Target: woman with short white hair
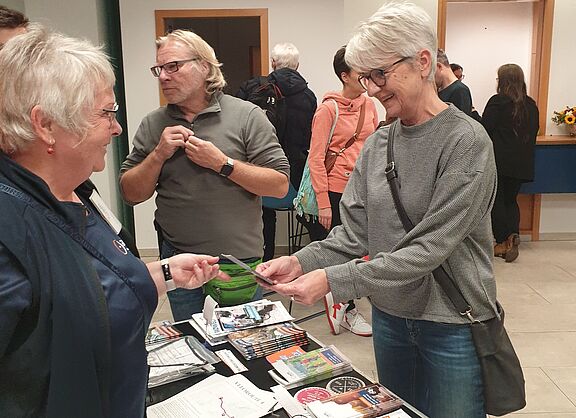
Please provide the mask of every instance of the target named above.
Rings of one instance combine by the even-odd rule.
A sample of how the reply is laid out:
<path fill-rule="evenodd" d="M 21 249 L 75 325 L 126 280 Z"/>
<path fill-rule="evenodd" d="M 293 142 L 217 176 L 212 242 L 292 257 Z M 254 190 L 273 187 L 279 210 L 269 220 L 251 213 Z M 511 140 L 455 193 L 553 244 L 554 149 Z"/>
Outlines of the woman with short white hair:
<path fill-rule="evenodd" d="M 441 264 L 457 284 L 480 322 L 496 316 L 496 289 L 492 266 L 492 239 L 490 227 L 490 211 L 496 191 L 496 172 L 491 142 L 483 127 L 456 108 L 441 101 L 436 94 L 434 79 L 437 44 L 433 22 L 423 10 L 411 4 L 388 3 L 360 25 L 346 47 L 346 62 L 360 74 L 359 79 L 369 94 L 385 106 L 388 119 L 397 119 L 388 127 L 381 128 L 366 141 L 343 195 L 340 208 L 342 225 L 334 228 L 326 240 L 311 244 L 290 257 L 283 257 L 264 264 L 259 270 L 279 283 L 271 288 L 304 304 L 312 304 L 330 291 L 338 301 L 367 296 L 373 305 L 372 320 L 374 346 L 379 382 L 429 416 L 435 418 L 485 418 L 482 377 L 468 319 L 460 314 L 431 273 Z M 387 176 L 396 172 L 400 184 L 399 195 L 414 228 L 406 232 L 396 210 Z M 387 147 L 392 139 L 395 167 L 388 167 Z M 369 262 L 360 258 L 369 254 Z"/>
<path fill-rule="evenodd" d="M 88 180 L 91 173 L 104 170 L 107 145 L 123 131 L 116 119 L 113 68 L 103 51 L 87 42 L 71 38 L 34 26 L 26 33 L 10 39 L 0 51 L 0 229 L 0 407 L 2 416 L 99 417 L 144 417 L 147 374 L 145 335 L 160 296 L 172 285 L 194 289 L 218 274 L 217 257 L 183 254 L 145 265 L 130 252 L 126 243 L 116 234 L 118 227 L 113 217 L 107 214 Z"/>

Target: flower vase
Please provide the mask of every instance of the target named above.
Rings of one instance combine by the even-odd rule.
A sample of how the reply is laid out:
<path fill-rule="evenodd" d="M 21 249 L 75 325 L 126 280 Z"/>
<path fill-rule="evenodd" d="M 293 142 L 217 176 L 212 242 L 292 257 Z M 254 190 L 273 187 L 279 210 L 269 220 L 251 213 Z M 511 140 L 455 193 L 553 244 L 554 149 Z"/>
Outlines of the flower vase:
<path fill-rule="evenodd" d="M 568 132 L 569 136 L 573 137 L 576 136 L 576 123 L 574 124 L 567 124 Z"/>

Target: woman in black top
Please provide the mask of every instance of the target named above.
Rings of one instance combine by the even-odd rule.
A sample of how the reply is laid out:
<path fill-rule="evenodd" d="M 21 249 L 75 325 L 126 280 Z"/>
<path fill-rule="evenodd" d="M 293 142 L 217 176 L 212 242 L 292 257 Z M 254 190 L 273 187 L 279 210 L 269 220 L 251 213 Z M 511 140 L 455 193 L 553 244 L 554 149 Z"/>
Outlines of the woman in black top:
<path fill-rule="evenodd" d="M 527 95 L 526 86 L 522 69 L 517 64 L 505 64 L 498 69 L 498 77 L 497 94 L 491 97 L 487 104 L 481 121 L 493 142 L 498 175 L 498 186 L 496 198 L 492 211 L 492 226 L 495 239 L 494 255 L 503 258 L 508 262 L 514 261 L 518 257 L 519 233 L 519 208 L 517 202 L 517 196 L 522 183 L 532 181 L 534 176 L 534 149 L 539 126 L 539 113 L 535 101 Z"/>

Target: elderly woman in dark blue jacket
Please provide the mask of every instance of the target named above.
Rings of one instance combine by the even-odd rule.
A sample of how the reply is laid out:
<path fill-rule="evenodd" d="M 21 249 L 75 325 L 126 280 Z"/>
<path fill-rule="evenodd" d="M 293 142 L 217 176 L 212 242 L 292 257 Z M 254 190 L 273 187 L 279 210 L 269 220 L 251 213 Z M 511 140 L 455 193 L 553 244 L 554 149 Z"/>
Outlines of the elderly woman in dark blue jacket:
<path fill-rule="evenodd" d="M 34 416 L 131 417 L 144 415 L 147 372 L 144 338 L 160 295 L 172 286 L 194 288 L 220 274 L 216 257 L 183 254 L 146 265 L 134 256 L 117 233 L 119 226 L 106 212 L 96 194 L 82 193 L 91 173 L 104 170 L 107 145 L 123 131 L 115 118 L 118 107 L 115 102 L 113 70 L 104 52 L 87 43 L 32 26 L 28 32 L 7 42 L 0 52 L 0 225 L 0 398 L 2 416 Z"/>

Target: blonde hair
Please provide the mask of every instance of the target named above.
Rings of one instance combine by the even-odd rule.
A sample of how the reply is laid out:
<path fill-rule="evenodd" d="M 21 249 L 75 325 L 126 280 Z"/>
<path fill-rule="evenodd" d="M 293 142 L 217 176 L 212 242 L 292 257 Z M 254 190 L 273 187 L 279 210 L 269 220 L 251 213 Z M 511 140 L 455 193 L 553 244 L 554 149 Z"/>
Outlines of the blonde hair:
<path fill-rule="evenodd" d="M 212 47 L 198 35 L 191 31 L 178 29 L 164 36 L 160 37 L 156 40 L 156 48 L 160 48 L 169 42 L 177 42 L 182 44 L 188 48 L 193 56 L 208 64 L 209 72 L 206 81 L 206 94 L 211 97 L 215 92 L 222 91 L 227 84 L 220 68 L 222 65 L 217 59 L 214 51 Z"/>
<path fill-rule="evenodd" d="M 113 69 L 107 56 L 100 47 L 96 47 L 87 41 L 73 38 L 54 32 L 36 24 L 28 26 L 28 32 L 8 41 L 0 51 L 0 149 L 6 153 L 19 152 L 36 139 L 30 116 L 33 106 L 39 106 L 45 115 L 65 130 L 84 138 L 89 131 L 91 113 L 95 105 L 96 96 L 105 88 L 113 88 L 115 80 Z"/>

